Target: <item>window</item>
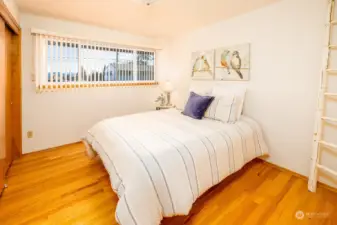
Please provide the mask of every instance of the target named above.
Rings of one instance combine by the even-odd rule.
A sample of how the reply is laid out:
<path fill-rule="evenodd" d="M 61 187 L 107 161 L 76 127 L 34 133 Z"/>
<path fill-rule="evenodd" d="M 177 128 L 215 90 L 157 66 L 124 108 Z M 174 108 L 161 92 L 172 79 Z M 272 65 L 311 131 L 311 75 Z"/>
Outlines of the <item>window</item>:
<path fill-rule="evenodd" d="M 47 79 L 47 83 L 75 82 L 79 81 L 78 73 L 79 55 L 79 48 L 78 44 L 53 41 L 48 40 L 47 43 L 47 75 L 46 73 Z"/>
<path fill-rule="evenodd" d="M 158 84 L 155 81 L 155 51 L 126 48 L 120 48 L 109 44 L 62 38 L 53 37 L 41 34 L 34 34 L 34 61 L 36 88 L 40 90 L 63 88 L 102 86 L 141 85 Z"/>
<path fill-rule="evenodd" d="M 154 52 L 151 52 L 137 51 L 137 80 L 153 80 L 154 78 L 154 69 L 153 71 L 154 65 Z"/>

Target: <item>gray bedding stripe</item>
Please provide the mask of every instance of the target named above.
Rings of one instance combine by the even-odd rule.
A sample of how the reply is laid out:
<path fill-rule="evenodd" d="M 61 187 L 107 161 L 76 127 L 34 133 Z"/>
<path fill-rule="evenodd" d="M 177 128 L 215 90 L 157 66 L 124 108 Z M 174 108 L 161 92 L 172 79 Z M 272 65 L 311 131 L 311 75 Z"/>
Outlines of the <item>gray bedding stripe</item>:
<path fill-rule="evenodd" d="M 208 117 L 211 117 L 212 106 L 211 108 L 212 102 L 210 106 L 209 105 L 208 113 Z M 213 99 L 213 101 L 214 101 L 214 100 Z"/>
<path fill-rule="evenodd" d="M 192 185 L 190 176 L 189 174 L 187 165 L 185 160 L 182 154 L 178 148 L 172 143 L 166 140 L 161 135 L 157 134 L 152 134 L 158 136 L 164 141 L 168 144 L 170 144 L 175 150 L 176 148 L 176 150 L 180 156 L 184 164 L 186 173 L 189 181 L 189 185 L 193 198 L 193 202 L 196 198 L 196 195 L 194 193 L 192 189 Z M 169 135 L 165 134 L 163 134 L 169 137 L 170 139 L 171 137 Z"/>
<path fill-rule="evenodd" d="M 251 128 L 256 136 L 256 137 L 258 144 L 261 155 L 263 155 L 263 151 L 261 146 L 260 144 L 260 140 L 259 133 L 254 123 L 254 127 L 252 127 L 253 125 L 251 120 L 248 120 L 245 118 L 242 120 L 245 121 Z"/>
<path fill-rule="evenodd" d="M 236 163 L 235 164 L 234 150 L 233 141 L 228 133 L 224 131 L 221 132 L 225 132 L 224 133 L 229 139 L 231 143 L 231 149 L 232 153 L 231 156 L 232 154 L 233 169 L 232 171 L 234 172 L 236 169 L 236 165 L 235 167 Z"/>
<path fill-rule="evenodd" d="M 255 136 L 255 132 L 247 123 L 248 126 L 251 130 L 253 134 L 254 145 L 255 155 L 257 155 L 256 139 Z M 240 127 L 241 131 L 242 129 L 238 123 L 238 127 Z"/>
<path fill-rule="evenodd" d="M 135 219 L 134 215 L 133 215 L 129 205 L 126 198 L 126 194 L 124 192 L 123 198 L 124 196 L 125 203 L 127 207 L 129 213 L 135 225 L 137 225 L 136 219 Z"/>
<path fill-rule="evenodd" d="M 182 142 L 172 136 L 170 136 L 169 135 L 165 133 L 165 135 L 169 136 L 169 137 L 174 140 L 180 144 L 186 149 L 189 154 L 193 164 L 193 168 L 195 176 L 196 184 L 197 192 L 197 196 L 201 195 L 200 194 L 200 190 L 199 192 L 200 186 L 199 188 L 199 183 L 196 171 L 196 167 L 194 158 L 189 148 Z"/>
<path fill-rule="evenodd" d="M 206 136 L 205 137 L 211 145 L 212 146 L 215 158 L 215 163 L 217 171 L 217 184 L 220 180 L 219 174 L 218 161 L 218 156 L 217 156 L 215 148 L 211 140 Z"/>
<path fill-rule="evenodd" d="M 152 176 L 151 176 L 149 171 L 143 160 L 141 158 L 125 139 L 123 136 L 116 131 L 112 129 L 110 128 L 112 127 L 106 127 L 107 129 L 112 131 L 120 137 L 126 145 L 130 146 L 129 147 L 139 160 L 142 164 L 146 171 L 151 181 L 151 183 L 156 194 L 158 201 L 160 204 L 163 211 L 164 211 L 164 208 L 159 196 L 158 192 L 154 183 Z"/>
<path fill-rule="evenodd" d="M 229 173 L 233 172 L 232 171 L 230 157 L 231 153 L 230 155 L 230 151 L 227 139 L 225 137 L 221 132 L 217 131 L 217 132 L 225 141 L 227 148 L 228 155 L 228 159 Z"/>
<path fill-rule="evenodd" d="M 231 120 L 232 109 L 235 99 L 235 97 L 233 97 L 233 100 L 231 104 L 230 111 L 228 118 L 227 124 L 228 122 L 229 124 L 230 118 Z"/>
<path fill-rule="evenodd" d="M 218 105 L 220 101 L 220 97 L 219 99 L 218 97 L 217 102 L 214 108 L 214 114 L 213 119 L 216 119 L 216 114 Z"/>
<path fill-rule="evenodd" d="M 246 139 L 245 141 L 242 136 L 242 131 L 238 125 L 236 124 L 234 124 L 235 127 L 238 132 L 239 136 L 240 135 L 242 146 L 242 153 L 245 149 L 245 153 L 247 153 Z M 242 158 L 244 159 L 244 163 L 245 163 L 247 162 L 245 157 Z M 243 154 L 243 155 L 244 156 L 247 154 Z"/>
<path fill-rule="evenodd" d="M 137 140 L 137 141 L 143 148 L 144 149 L 149 153 L 156 163 L 160 171 L 165 183 L 166 187 L 167 190 L 170 198 L 172 210 L 174 215 L 175 213 L 175 208 L 173 202 L 172 196 L 171 193 L 166 177 L 162 168 L 158 160 L 155 156 L 150 150 L 146 148 L 144 144 L 139 140 L 133 136 L 133 139 Z"/>
<path fill-rule="evenodd" d="M 209 162 L 211 171 L 212 181 L 212 185 L 216 184 L 215 183 L 214 180 L 214 175 L 213 168 L 212 164 L 213 166 L 211 159 L 211 155 L 209 150 L 207 146 L 203 140 L 202 141 L 202 136 L 201 138 L 198 136 L 197 135 L 198 138 L 203 144 L 208 154 Z"/>

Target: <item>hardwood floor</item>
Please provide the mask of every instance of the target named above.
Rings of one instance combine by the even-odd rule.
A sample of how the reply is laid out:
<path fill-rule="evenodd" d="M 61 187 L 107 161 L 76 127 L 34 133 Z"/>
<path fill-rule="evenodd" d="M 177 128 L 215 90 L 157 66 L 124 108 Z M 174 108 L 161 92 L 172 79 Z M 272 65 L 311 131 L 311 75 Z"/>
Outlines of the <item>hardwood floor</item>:
<path fill-rule="evenodd" d="M 114 219 L 114 212 L 118 198 L 111 189 L 108 176 L 103 166 L 99 160 L 90 160 L 86 157 L 84 145 L 79 143 L 44 151 L 25 155 L 21 158 L 14 161 L 9 173 L 8 186 L 0 200 L 0 225 L 39 224 L 91 224 L 98 225 L 117 224 Z M 233 224 L 240 225 L 260 225 L 264 224 L 273 225 L 277 224 L 284 225 L 297 224 L 330 225 L 337 224 L 337 194 L 320 186 L 315 194 L 307 191 L 307 181 L 287 171 L 282 170 L 260 160 L 256 160 L 246 166 L 242 171 L 226 180 L 202 196 L 195 204 L 189 216 L 165 219 L 163 225 L 172 225 L 184 224 L 193 225 L 229 225 Z M 305 213 L 303 219 L 296 219 L 295 214 L 299 209 Z M 299 218 L 302 213 L 298 213 Z"/>

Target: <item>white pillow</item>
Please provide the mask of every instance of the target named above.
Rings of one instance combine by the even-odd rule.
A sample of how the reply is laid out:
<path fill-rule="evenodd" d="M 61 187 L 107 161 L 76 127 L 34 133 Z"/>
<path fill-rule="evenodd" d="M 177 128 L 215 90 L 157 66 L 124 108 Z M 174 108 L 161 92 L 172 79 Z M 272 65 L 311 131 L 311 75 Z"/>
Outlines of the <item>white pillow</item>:
<path fill-rule="evenodd" d="M 215 96 L 215 97 L 211 104 L 206 111 L 204 115 L 204 117 L 209 118 L 215 120 L 221 121 L 225 123 L 235 123 L 237 119 L 237 111 L 239 106 L 239 102 L 237 100 L 235 94 L 230 94 L 232 95 Z"/>
<path fill-rule="evenodd" d="M 212 92 L 212 90 L 213 89 L 209 88 L 191 87 L 190 88 L 183 91 L 180 91 L 177 98 L 175 102 L 176 102 L 176 108 L 182 110 L 183 110 L 187 102 L 189 96 L 192 91 L 197 94 L 200 95 L 206 96 L 210 96 Z"/>
<path fill-rule="evenodd" d="M 231 86 L 226 87 L 224 86 L 216 86 L 213 88 L 212 95 L 215 96 L 230 96 L 234 95 L 235 97 L 235 101 L 237 102 L 238 106 L 236 114 L 236 120 L 239 120 L 241 116 L 243 109 L 245 97 L 246 89 L 245 87 Z"/>

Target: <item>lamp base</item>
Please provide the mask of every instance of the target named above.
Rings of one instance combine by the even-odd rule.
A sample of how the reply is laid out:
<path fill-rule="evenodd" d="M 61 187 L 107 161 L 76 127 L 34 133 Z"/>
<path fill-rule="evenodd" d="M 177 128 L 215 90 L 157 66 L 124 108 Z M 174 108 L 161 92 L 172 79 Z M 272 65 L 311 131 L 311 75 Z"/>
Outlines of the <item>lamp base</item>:
<path fill-rule="evenodd" d="M 167 101 L 166 106 L 172 106 L 171 101 L 171 93 L 170 92 L 166 92 L 167 97 Z"/>

